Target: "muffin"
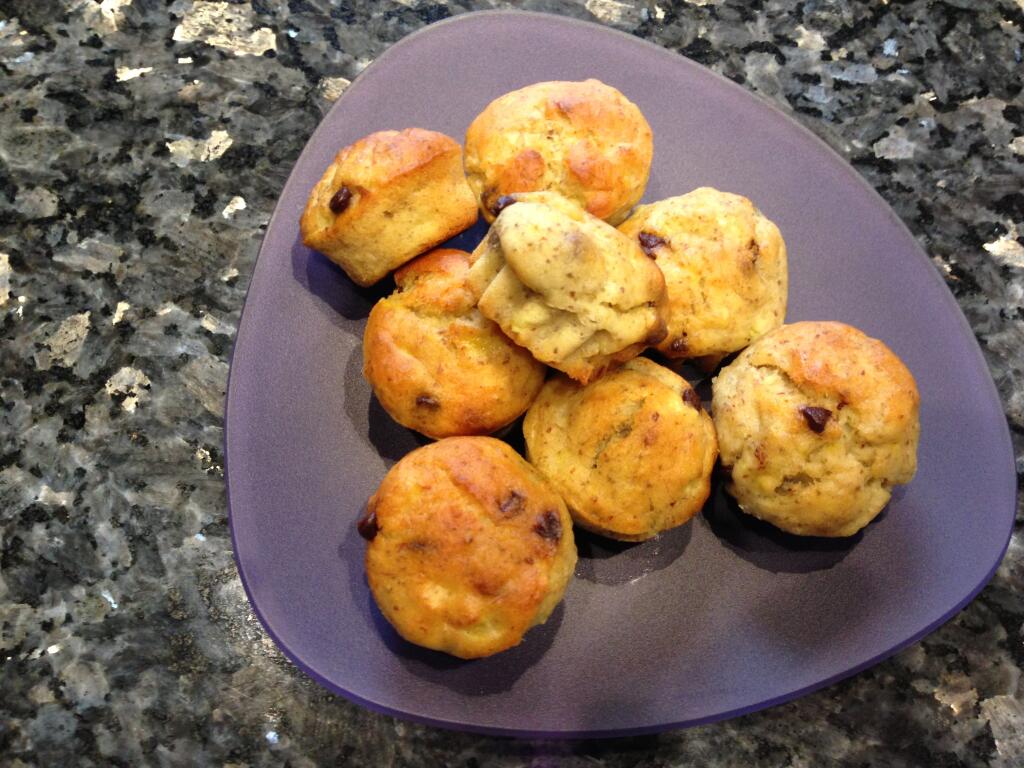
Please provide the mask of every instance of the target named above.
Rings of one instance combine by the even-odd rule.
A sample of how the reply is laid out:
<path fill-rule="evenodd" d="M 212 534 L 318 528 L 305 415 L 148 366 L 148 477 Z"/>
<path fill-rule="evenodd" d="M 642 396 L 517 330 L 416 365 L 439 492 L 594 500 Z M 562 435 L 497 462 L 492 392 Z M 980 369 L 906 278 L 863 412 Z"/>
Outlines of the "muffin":
<path fill-rule="evenodd" d="M 470 253 L 440 248 L 414 260 L 395 272 L 397 291 L 377 303 L 371 311 L 363 334 L 364 373 L 384 409 L 399 423 L 433 438 L 492 433 L 518 418 L 532 402 L 544 382 L 545 368 L 531 354 L 511 341 L 496 324 L 482 316 L 476 307 L 477 297 L 467 282 L 471 259 Z"/>
<path fill-rule="evenodd" d="M 889 501 L 893 484 L 908 483 L 915 475 L 919 425 L 919 396 L 912 374 L 886 345 L 845 324 L 834 322 L 802 322 L 780 327 L 752 344 L 714 380 L 712 405 L 724 469 L 732 476 L 726 487 L 744 511 L 789 532 L 801 535 L 840 537 L 853 535 L 871 521 Z"/>
<path fill-rule="evenodd" d="M 367 286 L 379 281 L 392 270 L 471 226 L 477 219 L 476 201 L 463 175 L 461 148 L 456 141 L 442 134 L 416 127 L 400 131 L 383 131 L 371 134 L 340 151 L 310 194 L 300 224 L 303 243 L 335 261 L 358 285 Z"/>
<path fill-rule="evenodd" d="M 476 251 L 477 259 L 470 276 L 480 295 L 480 313 L 496 322 L 514 341 L 530 350 L 534 357 L 585 384 L 611 365 L 633 358 L 647 346 L 661 341 L 665 331 L 663 318 L 664 280 L 656 264 L 644 255 L 637 242 L 555 193 L 513 194 Z"/>
<path fill-rule="evenodd" d="M 745 197 L 702 187 L 690 193 L 639 207 L 619 229 L 637 242 L 648 255 L 656 260 L 665 277 L 668 300 L 666 318 L 668 333 L 656 348 L 670 358 L 702 358 L 710 367 L 783 323 L 787 304 L 787 261 L 785 245 L 778 228 Z"/>
<path fill-rule="evenodd" d="M 577 557 L 570 518 L 562 500 L 539 473 L 502 441 L 486 437 L 446 438 L 413 451 L 392 467 L 368 503 L 366 515 L 358 522 L 360 533 L 367 539 L 366 570 L 370 589 L 382 614 L 407 641 L 466 659 L 487 656 L 517 645 L 530 627 L 545 622 L 560 600 L 573 573 Z"/>
<path fill-rule="evenodd" d="M 489 104 L 467 129 L 465 169 L 471 186 L 488 222 L 498 215 L 501 197 L 516 192 L 555 191 L 573 200 L 595 216 L 615 224 L 623 220 L 642 195 L 648 179 L 653 153 L 652 131 L 640 110 L 617 90 L 593 78 L 582 82 L 542 82 L 505 94 Z"/>
<path fill-rule="evenodd" d="M 574 521 L 582 527 L 612 538 L 629 541 L 644 540 L 689 521 L 702 507 L 710 492 L 710 478 L 717 453 L 717 442 L 711 418 L 703 409 L 699 397 L 684 378 L 646 358 L 637 358 L 584 387 L 560 375 L 548 381 L 526 415 L 524 428 L 528 460 L 546 476 L 566 501 Z"/>

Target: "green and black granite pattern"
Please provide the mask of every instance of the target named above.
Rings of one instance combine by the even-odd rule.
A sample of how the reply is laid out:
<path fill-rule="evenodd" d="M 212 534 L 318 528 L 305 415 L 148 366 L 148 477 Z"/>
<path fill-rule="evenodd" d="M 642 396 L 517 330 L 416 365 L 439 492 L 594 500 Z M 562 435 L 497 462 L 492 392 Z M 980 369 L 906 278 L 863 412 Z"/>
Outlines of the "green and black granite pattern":
<path fill-rule="evenodd" d="M 263 0 L 230 3 L 152 0 L 0 0 L 0 715 L 0 766 L 388 765 L 393 766 L 952 766 L 1024 766 L 1024 536 L 1017 527 L 1006 561 L 981 596 L 945 627 L 883 664 L 804 699 L 732 721 L 650 737 L 598 742 L 521 742 L 450 733 L 373 714 L 327 693 L 285 661 L 255 620 L 238 581 L 227 531 L 222 449 L 223 398 L 231 343 L 260 239 L 291 165 L 326 109 L 356 75 L 394 41 L 430 22 L 470 10 L 514 5 L 498 2 Z M 518 6 L 600 21 L 684 54 L 731 78 L 797 118 L 849 160 L 895 209 L 921 243 L 959 301 L 985 353 L 1012 427 L 1019 471 L 1024 469 L 1024 8 L 1021 0 L 884 2 L 531 0 Z"/>

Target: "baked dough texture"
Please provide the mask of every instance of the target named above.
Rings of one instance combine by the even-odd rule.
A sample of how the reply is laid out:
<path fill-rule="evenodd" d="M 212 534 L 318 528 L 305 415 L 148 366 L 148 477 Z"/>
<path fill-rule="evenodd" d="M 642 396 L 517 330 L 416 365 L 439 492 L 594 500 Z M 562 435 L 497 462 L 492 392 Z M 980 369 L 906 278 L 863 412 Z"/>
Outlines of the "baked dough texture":
<path fill-rule="evenodd" d="M 402 637 L 413 643 L 467 659 L 491 655 L 518 644 L 528 629 L 547 620 L 564 593 L 575 567 L 577 556 L 569 515 L 562 500 L 545 479 L 506 444 L 490 437 L 459 437 L 445 439 L 410 452 L 390 470 L 368 504 L 367 516 L 359 522 L 360 531 L 369 541 L 366 553 L 366 570 L 370 588 L 380 611 Z"/>
<path fill-rule="evenodd" d="M 783 326 L 753 343 L 714 380 L 712 405 L 723 465 L 732 476 L 726 487 L 744 511 L 793 534 L 832 537 L 852 536 L 874 518 L 890 499 L 892 485 L 910 482 L 915 473 L 919 428 L 919 395 L 911 372 L 885 344 L 848 325 L 836 322 L 802 322 Z"/>
<path fill-rule="evenodd" d="M 500 196 L 518 192 L 553 190 L 573 200 L 595 216 L 617 225 L 644 194 L 653 155 L 652 130 L 638 107 L 617 90 L 595 79 L 580 82 L 558 81 L 537 83 L 503 95 L 489 104 L 467 129 L 465 168 L 471 186 L 488 221 L 497 217 Z"/>
<path fill-rule="evenodd" d="M 656 349 L 671 358 L 710 358 L 714 363 L 784 323 L 787 301 L 787 250 L 778 227 L 768 219 L 745 197 L 705 187 L 680 196 L 639 207 L 619 228 L 654 258 L 665 276 L 668 299 L 666 318 L 668 333 Z"/>
<path fill-rule="evenodd" d="M 399 131 L 381 131 L 369 135 L 340 151 L 312 191 L 300 221 L 303 242 L 333 260 L 359 285 L 368 286 L 382 279 L 392 270 L 471 226 L 478 218 L 475 199 L 464 177 L 461 146 L 453 139 L 437 132 L 416 128 Z"/>
<path fill-rule="evenodd" d="M 476 308 L 477 296 L 467 281 L 472 257 L 467 252 L 439 248 L 405 265 L 395 273 L 397 291 L 377 303 L 370 312 L 363 336 L 364 373 L 384 409 L 398 422 L 432 438 L 493 433 L 518 418 L 529 406 L 542 386 L 546 370 L 528 351 L 516 345 Z"/>
<path fill-rule="evenodd" d="M 645 256 L 636 242 L 559 195 L 552 193 L 513 194 L 514 203 L 505 207 L 474 254 L 477 259 L 471 270 L 471 280 L 480 294 L 479 309 L 517 343 L 529 349 L 534 357 L 585 384 L 609 367 L 632 358 L 663 337 L 665 329 L 662 311 L 665 297 L 664 280 L 656 264 Z"/>
<path fill-rule="evenodd" d="M 665 530 L 687 523 L 702 507 L 710 492 L 710 479 L 717 454 L 717 443 L 712 419 L 701 407 L 700 398 L 684 378 L 646 358 L 635 358 L 584 387 L 561 375 L 549 380 L 526 415 L 524 427 L 528 458 L 552 483 L 566 501 L 577 525 L 612 538 L 630 541 L 646 540 Z"/>

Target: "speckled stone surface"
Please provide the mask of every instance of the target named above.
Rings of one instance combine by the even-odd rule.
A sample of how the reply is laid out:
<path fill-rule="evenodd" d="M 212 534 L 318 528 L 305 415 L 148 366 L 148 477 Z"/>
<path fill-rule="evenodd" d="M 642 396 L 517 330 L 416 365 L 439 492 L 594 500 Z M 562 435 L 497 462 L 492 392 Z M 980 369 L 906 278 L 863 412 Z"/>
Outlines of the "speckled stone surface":
<path fill-rule="evenodd" d="M 597 742 L 521 742 L 445 732 L 376 715 L 329 694 L 294 669 L 272 645 L 249 609 L 233 564 L 227 528 L 222 463 L 223 396 L 233 336 L 260 238 L 290 168 L 319 119 L 352 78 L 388 45 L 427 23 L 461 12 L 512 4 L 483 2 L 263 0 L 230 4 L 181 0 L 1 0 L 0 5 L 0 721 L 0 766 L 180 765 L 715 766 L 1024 766 L 1024 537 L 1021 512 L 1007 559 L 979 598 L 942 629 L 878 667 L 798 701 L 729 722 L 649 737 Z M 519 6 L 596 20 L 689 55 L 793 114 L 845 156 L 891 204 L 933 258 L 982 344 L 1006 409 L 1021 471 L 1024 467 L 1024 106 L 1021 94 L 1024 2 L 815 2 L 533 0 Z"/>

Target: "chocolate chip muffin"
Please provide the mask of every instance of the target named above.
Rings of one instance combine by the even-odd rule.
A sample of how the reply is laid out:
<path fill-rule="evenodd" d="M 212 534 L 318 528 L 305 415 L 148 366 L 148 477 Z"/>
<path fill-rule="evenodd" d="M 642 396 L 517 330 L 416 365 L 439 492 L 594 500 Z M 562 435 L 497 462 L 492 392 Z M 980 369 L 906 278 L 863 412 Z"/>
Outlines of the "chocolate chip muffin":
<path fill-rule="evenodd" d="M 367 539 L 366 568 L 370 589 L 382 614 L 407 641 L 466 659 L 490 655 L 519 644 L 528 629 L 547 620 L 564 593 L 575 567 L 577 556 L 569 516 L 563 501 L 542 476 L 503 442 L 487 437 L 447 438 L 409 453 L 388 472 L 359 523 L 360 533 Z"/>
<path fill-rule="evenodd" d="M 476 307 L 477 296 L 467 281 L 471 260 L 470 253 L 440 248 L 410 262 L 395 273 L 397 291 L 373 306 L 364 331 L 364 373 L 384 409 L 399 423 L 433 438 L 493 433 L 519 417 L 532 402 L 544 381 L 545 367 L 507 337 L 496 324 L 482 316 Z"/>
<path fill-rule="evenodd" d="M 752 344 L 718 375 L 713 384 L 713 415 L 719 438 L 722 464 L 731 477 L 726 487 L 744 511 L 793 534 L 834 537 L 851 536 L 877 516 L 890 498 L 893 485 L 910 482 L 915 473 L 919 428 L 919 396 L 912 374 L 886 345 L 845 324 L 834 322 L 802 322 L 780 327 Z"/>
<path fill-rule="evenodd" d="M 530 350 L 534 357 L 584 383 L 596 378 L 608 367 L 636 356 L 648 345 L 659 342 L 664 335 L 664 280 L 655 263 L 644 255 L 637 242 L 555 193 L 529 193 L 512 195 L 475 253 L 478 258 L 471 270 L 471 280 L 480 292 L 479 308 L 482 314 L 497 323 L 514 341 Z"/>
<path fill-rule="evenodd" d="M 658 265 L 665 277 L 667 293 L 667 335 L 656 348 L 670 358 L 702 358 L 712 368 L 725 356 L 740 349 L 783 323 L 787 302 L 787 251 L 778 227 L 766 217 L 745 197 L 702 187 L 690 193 L 639 207 L 619 229 L 635 241 Z"/>
<path fill-rule="evenodd" d="M 506 94 L 490 103 L 474 120 L 467 131 L 465 168 L 471 186 L 488 221 L 496 218 L 502 196 L 517 192 L 555 191 L 573 200 L 595 216 L 615 224 L 623 220 L 642 195 L 647 182 L 653 154 L 652 130 L 639 109 L 617 90 L 595 79 L 579 82 L 558 81 L 537 83 Z"/>
<path fill-rule="evenodd" d="M 611 538 L 632 541 L 648 539 L 665 530 L 686 523 L 699 511 L 710 494 L 710 478 L 717 455 L 717 442 L 711 418 L 701 407 L 700 398 L 684 378 L 646 358 L 635 358 L 584 387 L 561 375 L 548 381 L 526 415 L 524 427 L 528 458 L 551 482 L 566 501 L 576 524 Z"/>
<path fill-rule="evenodd" d="M 371 134 L 340 151 L 311 193 L 300 222 L 303 243 L 332 259 L 359 285 L 368 286 L 382 279 L 392 270 L 471 226 L 477 219 L 476 202 L 463 174 L 462 152 L 458 143 L 442 133 L 416 128 L 399 131 L 383 131 Z"/>

